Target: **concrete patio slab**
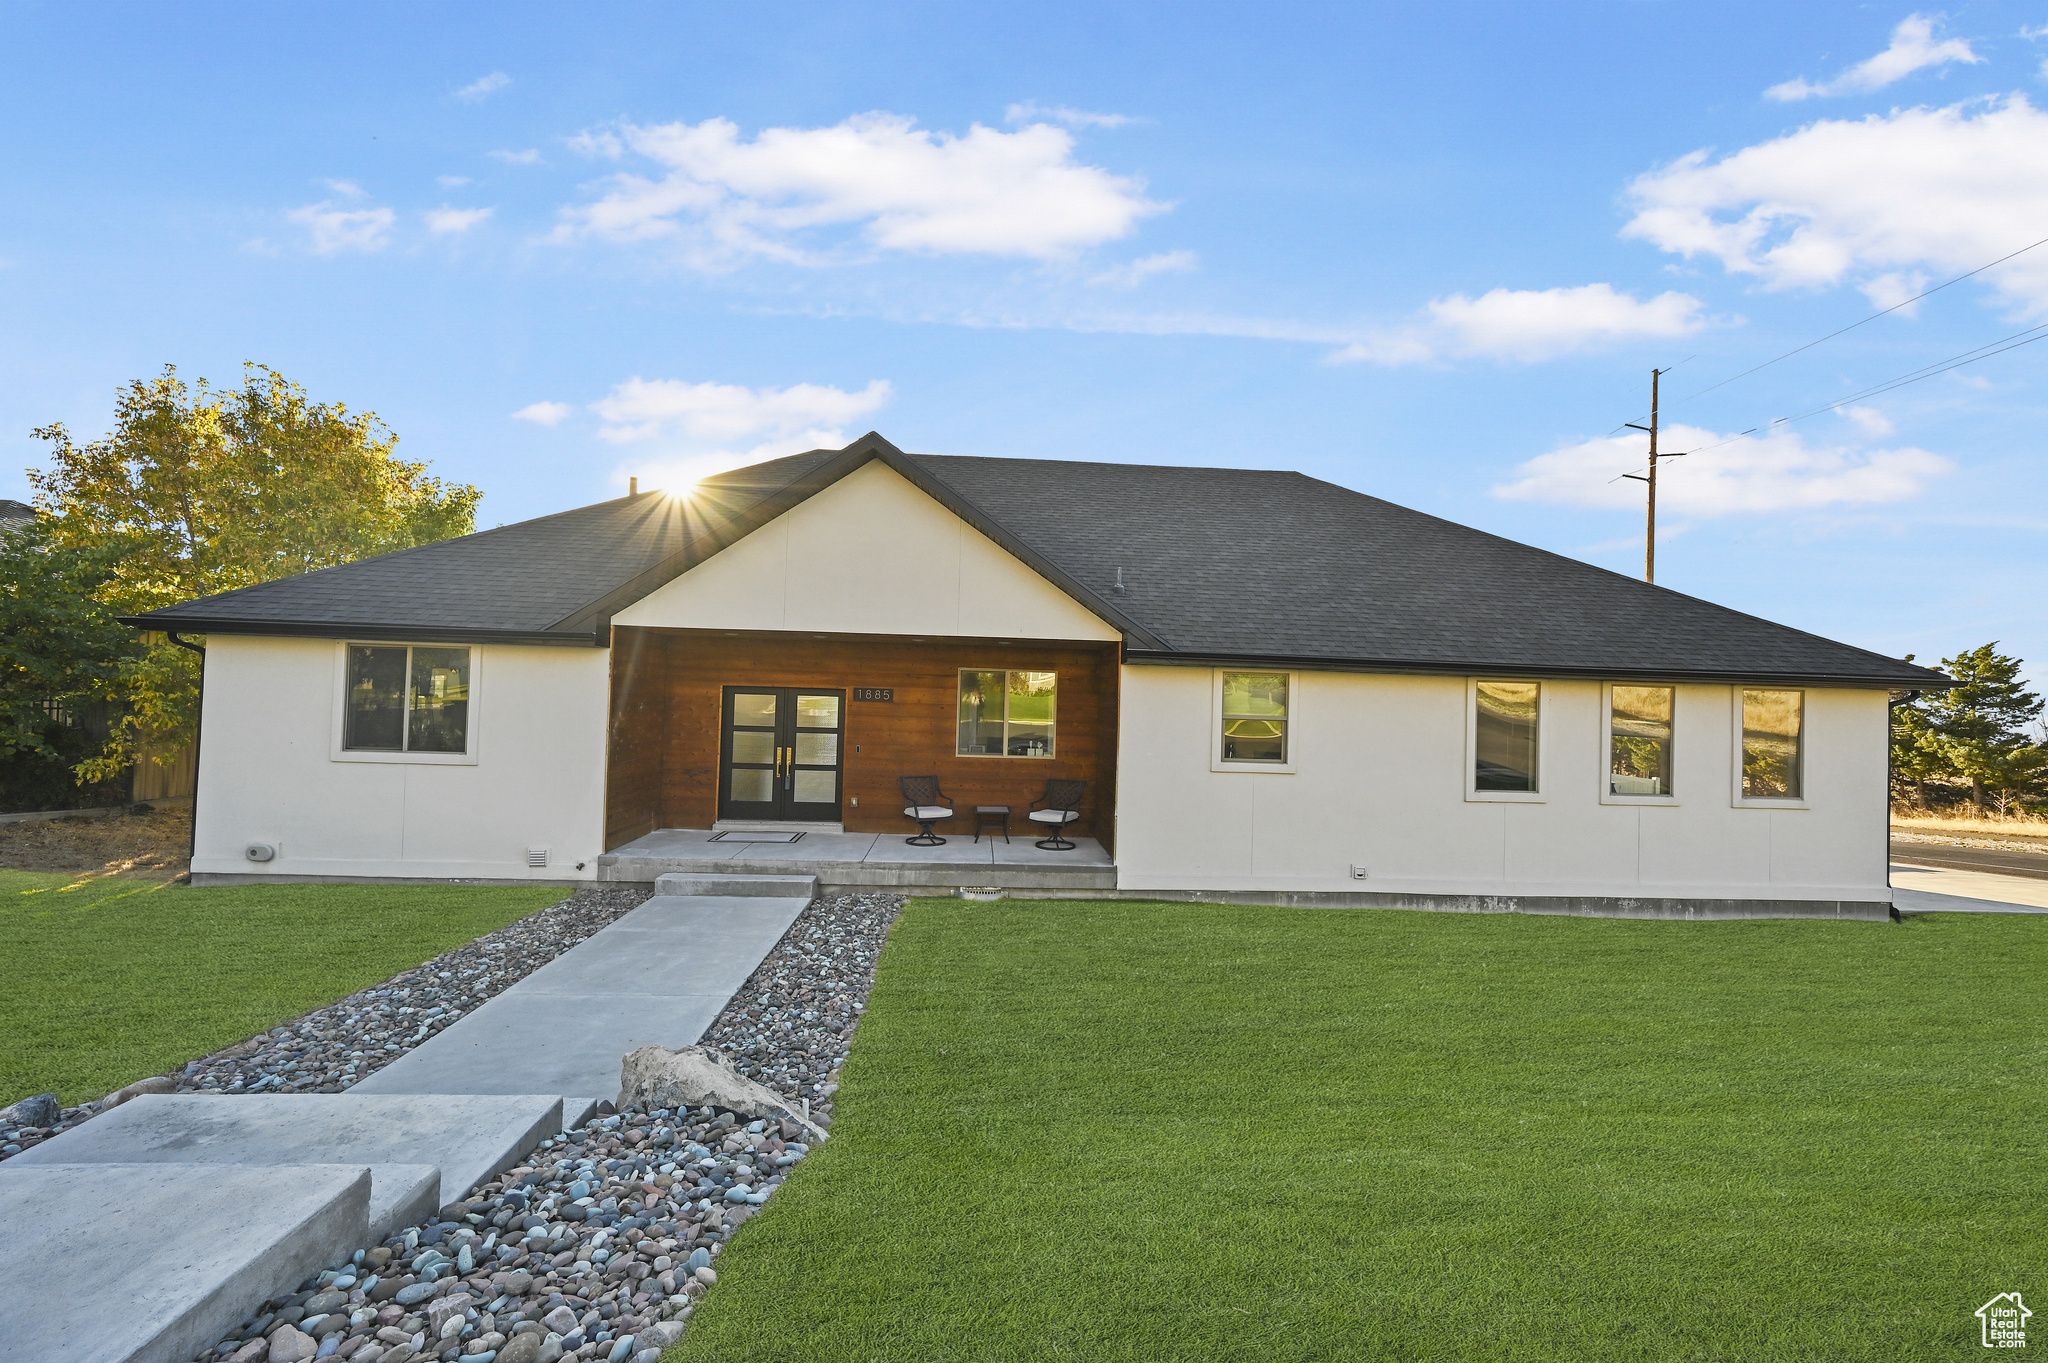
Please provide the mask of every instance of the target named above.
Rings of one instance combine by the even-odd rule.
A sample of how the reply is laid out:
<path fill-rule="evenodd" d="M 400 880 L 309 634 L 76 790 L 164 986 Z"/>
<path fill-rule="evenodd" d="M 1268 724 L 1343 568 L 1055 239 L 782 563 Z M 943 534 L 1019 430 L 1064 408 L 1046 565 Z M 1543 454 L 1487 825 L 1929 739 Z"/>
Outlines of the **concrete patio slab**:
<path fill-rule="evenodd" d="M 937 847 L 911 846 L 904 833 L 813 834 L 794 844 L 713 844 L 708 830 L 668 829 L 655 831 L 598 858 L 600 879 L 647 883 L 669 873 L 713 873 L 727 875 L 809 874 L 817 877 L 824 892 L 873 889 L 921 890 L 988 884 L 1014 889 L 1113 890 L 1118 880 L 1114 861 L 1095 838 L 1078 838 L 1072 851 L 1052 851 L 1032 845 L 1044 830 L 1014 820 L 1010 843 L 985 836 L 975 842 L 971 822 L 939 830 L 948 841 Z"/>
<path fill-rule="evenodd" d="M 23 1164 L 19 1157 L 0 1165 L 0 1332 L 5 1358 L 72 1363 L 185 1363 L 253 1314 L 262 1302 L 368 1245 L 367 1215 L 373 1179 L 369 1169 L 342 1165 L 217 1166 L 198 1164 Z M 108 1278 L 101 1266 L 125 1265 Z"/>
<path fill-rule="evenodd" d="M 136 1164 L 272 1166 L 318 1162 L 369 1166 L 373 1178 L 367 1215 L 372 1236 L 419 1222 L 511 1163 L 562 1126 L 561 1098 L 552 1094 L 499 1096 L 367 1095 L 358 1090 L 333 1095 L 143 1095 L 23 1152 L 5 1166 Z"/>
<path fill-rule="evenodd" d="M 617 1095 L 623 1055 L 645 1044 L 676 1048 L 694 1043 L 809 902 L 808 898 L 728 897 L 655 897 L 489 1001 L 413 1051 L 356 1085 L 351 1094 L 418 1094 L 556 1093 L 565 1099 L 564 1121 L 573 1124 L 577 1115 L 565 1109 Z"/>

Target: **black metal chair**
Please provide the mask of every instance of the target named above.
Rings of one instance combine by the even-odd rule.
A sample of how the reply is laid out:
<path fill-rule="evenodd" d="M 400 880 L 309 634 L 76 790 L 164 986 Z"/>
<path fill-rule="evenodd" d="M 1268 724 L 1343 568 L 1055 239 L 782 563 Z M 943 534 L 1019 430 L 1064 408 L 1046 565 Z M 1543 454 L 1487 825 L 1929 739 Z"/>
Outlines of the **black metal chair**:
<path fill-rule="evenodd" d="M 906 839 L 908 846 L 942 846 L 947 840 L 934 834 L 932 824 L 954 817 L 953 800 L 942 793 L 937 775 L 899 777 L 900 790 L 907 803 L 904 815 L 920 824 L 920 834 Z"/>
<path fill-rule="evenodd" d="M 1081 818 L 1079 810 L 1085 791 L 1086 782 L 1082 780 L 1052 779 L 1047 782 L 1045 794 L 1033 803 L 1027 817 L 1030 821 L 1052 827 L 1048 837 L 1035 843 L 1037 847 L 1049 850 L 1074 850 L 1077 844 L 1063 836 L 1065 827 Z"/>

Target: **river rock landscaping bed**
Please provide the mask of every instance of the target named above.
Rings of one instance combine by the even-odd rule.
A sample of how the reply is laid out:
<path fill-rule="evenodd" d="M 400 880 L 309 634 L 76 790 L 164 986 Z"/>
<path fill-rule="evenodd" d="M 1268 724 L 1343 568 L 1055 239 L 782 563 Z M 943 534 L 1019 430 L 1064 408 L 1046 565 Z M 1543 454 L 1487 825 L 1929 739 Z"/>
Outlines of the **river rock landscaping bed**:
<path fill-rule="evenodd" d="M 613 1112 L 543 1142 L 517 1165 L 483 1184 L 424 1224 L 404 1230 L 266 1303 L 262 1312 L 198 1358 L 197 1363 L 286 1363 L 329 1358 L 365 1363 L 434 1359 L 457 1363 L 552 1363 L 561 1359 L 651 1363 L 684 1333 L 697 1301 L 717 1280 L 714 1263 L 734 1231 L 764 1205 L 811 1148 L 799 1123 L 704 1107 Z M 702 1041 L 729 1051 L 739 1069 L 791 1097 L 809 1096 L 813 1121 L 829 1126 L 838 1070 L 871 987 L 876 960 L 903 901 L 900 895 L 861 895 L 819 900 L 806 909 L 708 1030 Z"/>
<path fill-rule="evenodd" d="M 901 895 L 880 893 L 822 898 L 809 906 L 752 974 L 700 1040 L 724 1052 L 742 1075 L 792 1098 L 821 1102 L 837 1088 L 833 1078 L 845 1059 L 853 1028 L 865 1006 L 880 952 L 905 899 Z"/>
<path fill-rule="evenodd" d="M 265 1304 L 262 1313 L 198 1358 L 201 1363 L 288 1363 L 328 1357 L 359 1363 L 404 1363 L 416 1359 L 465 1360 L 469 1363 L 550 1363 L 565 1358 L 650 1363 L 682 1335 L 697 1299 L 718 1279 L 713 1264 L 733 1231 L 768 1200 L 809 1149 L 800 1127 L 702 1107 L 685 1113 L 631 1111 L 607 1116 L 543 1142 L 522 1161 L 421 1226 L 408 1228 Z"/>
<path fill-rule="evenodd" d="M 586 887 L 558 903 L 373 986 L 243 1042 L 192 1062 L 175 1074 L 139 1083 L 97 1102 L 58 1110 L 54 1097 L 28 1099 L 0 1112 L 0 1160 L 33 1146 L 142 1091 L 190 1093 L 340 1093 L 438 1033 L 476 1007 L 640 905 L 652 895 L 651 887 L 635 884 L 600 884 Z"/>

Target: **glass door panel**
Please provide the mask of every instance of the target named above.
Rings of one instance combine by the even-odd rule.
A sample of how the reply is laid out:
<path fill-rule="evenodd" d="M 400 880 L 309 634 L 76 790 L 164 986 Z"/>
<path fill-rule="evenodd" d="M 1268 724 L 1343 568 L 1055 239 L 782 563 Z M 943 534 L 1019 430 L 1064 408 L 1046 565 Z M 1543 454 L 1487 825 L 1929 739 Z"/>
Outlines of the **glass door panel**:
<path fill-rule="evenodd" d="M 799 820 L 831 822 L 840 819 L 840 760 L 843 693 L 795 692 L 793 708 L 795 723 L 790 736 L 788 796 L 790 812 L 783 817 Z"/>
<path fill-rule="evenodd" d="M 727 690 L 726 697 L 720 797 L 720 816 L 727 818 L 773 818 L 780 761 L 779 729 L 785 710 L 780 692 L 763 690 Z"/>
<path fill-rule="evenodd" d="M 783 688 L 730 688 L 725 689 L 718 814 L 720 818 L 836 822 L 840 819 L 844 693 Z"/>

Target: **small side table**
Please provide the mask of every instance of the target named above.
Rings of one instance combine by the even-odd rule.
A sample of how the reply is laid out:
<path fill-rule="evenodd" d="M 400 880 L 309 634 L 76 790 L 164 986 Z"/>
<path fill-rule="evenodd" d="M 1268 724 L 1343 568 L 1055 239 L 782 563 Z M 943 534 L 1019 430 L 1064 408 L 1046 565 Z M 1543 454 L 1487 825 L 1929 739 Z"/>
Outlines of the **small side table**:
<path fill-rule="evenodd" d="M 978 842 L 982 832 L 1000 830 L 1007 844 L 1010 840 L 1008 829 L 1008 819 L 1012 811 L 1010 806 L 975 806 L 976 824 L 974 841 Z"/>

